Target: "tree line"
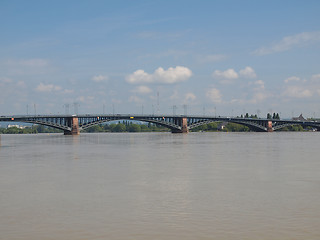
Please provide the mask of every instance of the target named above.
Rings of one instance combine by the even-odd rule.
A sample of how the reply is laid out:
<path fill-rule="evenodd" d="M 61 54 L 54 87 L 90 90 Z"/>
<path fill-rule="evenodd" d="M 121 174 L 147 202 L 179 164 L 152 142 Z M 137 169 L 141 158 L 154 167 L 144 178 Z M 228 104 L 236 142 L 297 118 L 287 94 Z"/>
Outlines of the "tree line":
<path fill-rule="evenodd" d="M 29 134 L 46 133 L 61 133 L 64 131 L 57 129 L 53 128 L 44 126 L 42 125 L 33 125 L 33 126 L 21 128 L 19 128 L 15 126 L 7 128 L 0 128 L 0 134 Z"/>
<path fill-rule="evenodd" d="M 239 118 L 250 118 L 257 119 L 259 118 L 257 114 L 253 114 L 249 115 L 249 113 L 246 113 L 245 115 L 237 116 Z M 280 117 L 279 113 L 274 113 L 272 114 L 268 113 L 266 117 L 268 119 L 280 119 Z"/>
<path fill-rule="evenodd" d="M 83 130 L 83 132 L 90 132 L 88 133 L 97 132 L 165 132 L 169 131 L 169 129 L 165 127 L 157 125 L 151 123 L 145 124 L 139 124 L 129 121 L 123 121 L 123 122 L 107 124 L 103 124 L 95 125 L 87 129 Z"/>

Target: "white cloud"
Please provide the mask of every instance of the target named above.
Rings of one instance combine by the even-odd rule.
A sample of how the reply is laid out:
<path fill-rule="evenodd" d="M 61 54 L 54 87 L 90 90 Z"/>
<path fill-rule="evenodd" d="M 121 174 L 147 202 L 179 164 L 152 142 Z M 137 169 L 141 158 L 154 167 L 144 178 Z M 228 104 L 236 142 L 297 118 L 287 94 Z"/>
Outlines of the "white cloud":
<path fill-rule="evenodd" d="M 216 70 L 213 72 L 213 76 L 214 78 L 223 79 L 231 80 L 239 78 L 238 77 L 238 76 L 237 72 L 233 69 L 228 69 L 225 71 Z"/>
<path fill-rule="evenodd" d="M 42 83 L 40 83 L 36 88 L 35 90 L 39 92 L 47 92 L 58 91 L 62 89 L 60 88 L 62 87 L 51 84 L 46 85 Z"/>
<path fill-rule="evenodd" d="M 264 90 L 265 88 L 265 84 L 262 80 L 258 80 L 254 82 L 250 82 L 249 85 L 253 85 L 254 87 L 253 89 L 256 91 L 260 90 Z"/>
<path fill-rule="evenodd" d="M 229 102 L 233 104 L 235 103 L 240 104 L 257 104 L 265 100 L 270 97 L 271 97 L 271 94 L 265 89 L 265 85 L 264 81 L 260 80 L 256 80 L 258 81 L 249 82 L 245 92 L 245 94 L 243 94 L 243 98 L 237 99 L 234 98 Z"/>
<path fill-rule="evenodd" d="M 136 96 L 130 96 L 129 98 L 129 102 L 141 103 L 144 101 L 142 99 Z"/>
<path fill-rule="evenodd" d="M 208 89 L 206 93 L 206 95 L 212 102 L 217 103 L 221 103 L 222 101 L 222 96 L 219 90 L 215 88 L 210 88 L 212 89 Z"/>
<path fill-rule="evenodd" d="M 249 102 L 255 104 L 261 102 L 267 98 L 268 98 L 268 94 L 264 92 L 258 92 L 254 94 L 251 100 L 249 100 Z"/>
<path fill-rule="evenodd" d="M 179 82 L 185 81 L 191 77 L 192 75 L 192 71 L 186 67 L 180 66 L 178 66 L 174 68 L 171 67 L 166 70 L 160 67 L 158 69 L 157 68 L 153 74 L 149 74 L 147 73 L 143 70 L 138 70 L 131 74 L 126 77 L 126 81 L 129 83 L 133 84 L 144 83 L 158 83 L 173 84 Z"/>
<path fill-rule="evenodd" d="M 145 83 L 149 83 L 153 82 L 152 75 L 151 75 L 147 73 L 143 70 L 140 69 L 140 70 L 135 71 L 134 73 L 127 76 L 126 79 L 127 82 L 133 84 Z"/>
<path fill-rule="evenodd" d="M 259 91 L 254 93 L 253 93 L 252 97 L 248 99 L 233 99 L 229 102 L 232 104 L 257 104 L 263 101 L 269 97 L 271 95 L 264 91 Z"/>
<path fill-rule="evenodd" d="M 77 99 L 78 102 L 80 102 L 84 103 L 86 100 L 85 96 L 79 96 Z"/>
<path fill-rule="evenodd" d="M 152 92 L 152 89 L 148 88 L 150 87 L 144 86 L 139 86 L 137 87 L 131 91 L 134 92 L 142 94 L 147 94 Z"/>
<path fill-rule="evenodd" d="M 26 85 L 24 81 L 18 81 L 16 84 L 16 86 L 22 88 L 26 88 Z"/>
<path fill-rule="evenodd" d="M 174 90 L 173 94 L 169 97 L 171 100 L 175 100 L 179 99 L 179 94 L 177 90 Z"/>
<path fill-rule="evenodd" d="M 113 103 L 117 104 L 121 104 L 124 102 L 122 100 L 113 98 L 111 101 Z"/>
<path fill-rule="evenodd" d="M 155 79 L 157 82 L 171 84 L 179 82 L 185 81 L 192 76 L 192 71 L 189 69 L 185 67 L 181 66 L 178 66 L 174 68 L 171 67 L 167 69 L 169 70 L 164 70 L 164 69 L 160 67 L 155 71 L 154 75 Z"/>
<path fill-rule="evenodd" d="M 90 103 L 94 102 L 94 98 L 95 100 L 94 96 L 79 96 L 76 100 L 78 101 L 76 102 L 80 102 L 88 104 L 90 101 Z"/>
<path fill-rule="evenodd" d="M 192 93 L 191 92 L 186 94 L 185 95 L 185 101 L 194 101 L 196 98 L 196 96 Z"/>
<path fill-rule="evenodd" d="M 307 88 L 305 88 L 301 86 L 288 86 L 284 92 L 283 95 L 288 97 L 301 98 L 308 98 L 313 96 L 313 95 L 312 91 Z"/>
<path fill-rule="evenodd" d="M 319 81 L 320 79 L 320 74 L 314 74 L 316 75 L 312 75 L 311 80 L 315 82 L 315 81 Z"/>
<path fill-rule="evenodd" d="M 255 71 L 250 67 L 248 66 L 244 69 L 240 70 L 239 75 L 240 73 L 240 76 L 247 78 L 256 78 L 256 74 Z"/>
<path fill-rule="evenodd" d="M 65 94 L 69 94 L 74 93 L 74 90 L 70 89 L 64 89 L 63 92 Z"/>
<path fill-rule="evenodd" d="M 91 80 L 98 83 L 100 82 L 104 82 L 108 80 L 109 79 L 108 76 L 102 75 L 95 75 L 97 76 L 93 76 Z"/>
<path fill-rule="evenodd" d="M 48 75 L 55 71 L 55 69 L 51 66 L 49 61 L 45 59 L 12 59 L 1 62 L 1 64 L 5 67 L 7 74 L 14 75 L 22 75 L 24 76 L 32 74 L 30 75 L 48 74 Z"/>
<path fill-rule="evenodd" d="M 302 79 L 299 77 L 294 76 L 287 78 L 284 82 L 286 83 L 285 88 L 282 94 L 282 96 L 286 97 L 297 98 L 310 98 L 316 95 L 319 95 L 320 91 L 320 74 L 313 74 L 310 79 Z"/>
<path fill-rule="evenodd" d="M 299 77 L 293 76 L 291 77 L 290 77 L 284 80 L 285 83 L 294 82 L 299 82 L 301 79 Z"/>
<path fill-rule="evenodd" d="M 224 84 L 229 84 L 234 82 L 234 80 L 239 78 L 239 76 L 245 78 L 256 78 L 257 76 L 253 68 L 249 66 L 248 66 L 243 69 L 240 70 L 238 74 L 234 69 L 230 68 L 224 71 L 216 70 L 213 72 L 212 77 L 216 79 L 220 79 L 220 82 Z"/>
<path fill-rule="evenodd" d="M 320 31 L 316 31 L 314 32 L 305 32 L 290 36 L 287 36 L 283 38 L 283 39 L 269 47 L 263 47 L 258 49 L 253 52 L 256 55 L 265 55 L 280 52 L 287 51 L 297 46 L 302 46 L 302 45 L 320 41 Z"/>
<path fill-rule="evenodd" d="M 12 81 L 12 79 L 5 77 L 4 78 L 0 78 L 0 83 L 4 83 L 2 84 L 7 83 L 11 83 Z"/>

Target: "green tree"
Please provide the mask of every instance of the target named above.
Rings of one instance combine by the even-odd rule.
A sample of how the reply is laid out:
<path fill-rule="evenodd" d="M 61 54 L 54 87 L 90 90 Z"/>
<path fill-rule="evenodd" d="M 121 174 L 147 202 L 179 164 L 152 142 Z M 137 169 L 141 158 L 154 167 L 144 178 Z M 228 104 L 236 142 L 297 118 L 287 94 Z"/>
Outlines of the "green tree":
<path fill-rule="evenodd" d="M 95 132 L 104 132 L 104 128 L 100 125 L 95 125 L 91 127 L 86 130 L 86 132 L 92 133 Z"/>
<path fill-rule="evenodd" d="M 292 131 L 304 131 L 303 127 L 300 125 L 292 125 L 294 126 L 290 126 L 289 129 Z"/>
<path fill-rule="evenodd" d="M 207 124 L 207 127 L 209 131 L 217 131 L 218 129 L 218 123 L 217 122 L 214 122 Z"/>
<path fill-rule="evenodd" d="M 152 130 L 148 127 L 148 125 L 143 124 L 139 127 L 141 127 L 141 132 L 148 132 Z"/>
<path fill-rule="evenodd" d="M 111 130 L 114 132 L 125 132 L 126 130 L 126 126 L 124 124 L 120 123 L 116 124 L 116 126 Z"/>
<path fill-rule="evenodd" d="M 225 126 L 224 130 L 230 132 L 248 132 L 249 130 L 249 128 L 240 124 L 233 123 L 229 123 Z"/>
<path fill-rule="evenodd" d="M 140 132 L 141 130 L 141 129 L 140 125 L 136 124 L 130 124 L 127 128 L 128 132 Z"/>

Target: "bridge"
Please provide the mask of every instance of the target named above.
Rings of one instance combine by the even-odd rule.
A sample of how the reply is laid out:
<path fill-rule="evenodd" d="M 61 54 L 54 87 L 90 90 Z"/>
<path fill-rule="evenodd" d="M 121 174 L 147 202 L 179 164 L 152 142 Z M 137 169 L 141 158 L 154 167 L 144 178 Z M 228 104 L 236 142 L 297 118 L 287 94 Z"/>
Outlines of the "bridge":
<path fill-rule="evenodd" d="M 272 132 L 285 127 L 295 125 L 300 125 L 303 127 L 311 127 L 320 131 L 320 122 L 305 120 L 286 120 L 274 119 L 252 118 L 226 117 L 186 115 L 142 115 L 120 114 L 96 114 L 94 115 L 88 114 L 82 115 L 26 115 L 4 116 L 0 116 L 0 122 L 20 122 L 44 125 L 62 130 L 63 130 L 65 135 L 79 135 L 81 130 L 87 129 L 92 126 L 108 122 L 126 120 L 131 120 L 151 123 L 166 127 L 170 129 L 172 133 L 187 133 L 193 128 L 213 122 L 237 123 L 248 127 L 251 131 L 262 132 Z"/>

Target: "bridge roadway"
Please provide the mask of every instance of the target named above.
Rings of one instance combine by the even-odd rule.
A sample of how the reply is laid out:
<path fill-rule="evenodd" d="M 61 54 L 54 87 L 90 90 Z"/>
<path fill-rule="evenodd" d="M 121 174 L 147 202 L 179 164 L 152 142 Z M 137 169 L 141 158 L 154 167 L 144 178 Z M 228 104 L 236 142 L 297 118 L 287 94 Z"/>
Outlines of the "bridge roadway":
<path fill-rule="evenodd" d="M 249 127 L 250 130 L 260 132 L 272 132 L 287 126 L 296 125 L 300 125 L 304 127 L 311 127 L 320 131 L 320 122 L 303 120 L 304 121 L 296 120 L 264 119 L 260 118 L 256 119 L 250 118 L 226 117 L 187 115 L 143 115 L 121 114 L 85 114 L 83 115 L 25 115 L 3 116 L 0 117 L 0 122 L 19 122 L 39 124 L 63 130 L 65 135 L 76 135 L 80 134 L 80 131 L 95 125 L 113 121 L 128 120 L 132 120 L 151 123 L 167 127 L 167 128 L 171 129 L 172 133 L 187 133 L 192 129 L 199 126 L 213 122 L 228 122 L 240 124 Z"/>

